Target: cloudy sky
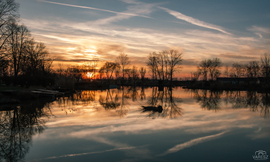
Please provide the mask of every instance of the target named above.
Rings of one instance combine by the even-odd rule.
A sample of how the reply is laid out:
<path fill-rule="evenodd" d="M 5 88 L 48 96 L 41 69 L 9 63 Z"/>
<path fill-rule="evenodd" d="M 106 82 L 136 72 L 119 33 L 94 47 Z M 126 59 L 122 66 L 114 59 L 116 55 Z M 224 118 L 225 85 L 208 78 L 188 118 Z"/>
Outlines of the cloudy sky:
<path fill-rule="evenodd" d="M 55 65 L 62 63 L 66 65 L 76 64 L 97 57 L 102 61 L 115 60 L 116 56 L 123 52 L 129 55 L 133 64 L 140 66 L 145 66 L 148 54 L 152 52 L 158 52 L 162 50 L 172 48 L 180 50 L 183 54 L 182 70 L 181 76 L 189 76 L 190 71 L 195 71 L 196 66 L 200 60 L 211 58 L 218 57 L 223 61 L 224 65 L 236 62 L 244 63 L 255 60 L 259 60 L 262 54 L 270 51 L 270 12 L 269 8 L 270 4 L 270 0 L 246 0 L 244 1 L 228 0 L 123 0 L 16 0 L 20 5 L 21 22 L 29 28 L 34 38 L 38 41 L 44 42 L 55 61 Z"/>

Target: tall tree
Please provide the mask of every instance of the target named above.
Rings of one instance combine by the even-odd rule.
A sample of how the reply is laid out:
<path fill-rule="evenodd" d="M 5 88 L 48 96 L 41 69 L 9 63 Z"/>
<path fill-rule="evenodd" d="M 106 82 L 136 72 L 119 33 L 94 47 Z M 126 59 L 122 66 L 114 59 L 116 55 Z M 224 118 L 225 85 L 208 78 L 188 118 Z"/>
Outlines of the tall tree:
<path fill-rule="evenodd" d="M 28 29 L 25 26 L 16 24 L 17 23 L 13 23 L 9 25 L 9 32 L 11 32 L 11 36 L 9 38 L 9 50 L 8 52 L 10 57 L 13 70 L 15 77 L 17 76 L 20 71 L 22 60 L 25 54 L 25 49 L 28 42 L 30 38 L 30 33 Z"/>
<path fill-rule="evenodd" d="M 233 63 L 232 68 L 230 70 L 230 76 L 233 77 L 237 78 L 242 77 L 244 76 L 245 72 L 245 66 L 241 64 L 237 63 Z"/>
<path fill-rule="evenodd" d="M 160 68 L 158 70 L 159 75 L 160 79 L 162 79 L 164 81 L 167 74 L 168 56 L 168 51 L 164 50 L 160 52 L 159 53 L 157 61 L 158 65 Z"/>
<path fill-rule="evenodd" d="M 202 74 L 203 76 L 203 80 L 207 81 L 208 78 L 208 74 L 209 70 L 208 70 L 210 66 L 211 62 L 211 60 L 204 60 L 202 61 L 201 61 L 198 67 L 198 74 Z"/>
<path fill-rule="evenodd" d="M 146 71 L 147 70 L 143 67 L 141 67 L 139 71 L 140 73 L 141 79 L 143 82 L 145 77 Z"/>
<path fill-rule="evenodd" d="M 219 58 L 215 58 L 209 61 L 210 64 L 209 68 L 210 78 L 211 80 L 215 80 L 221 73 L 220 74 L 220 69 L 222 64 L 221 60 Z"/>
<path fill-rule="evenodd" d="M 156 53 L 154 52 L 152 53 L 150 53 L 148 57 L 147 65 L 150 69 L 152 73 L 152 79 L 157 79 L 158 63 L 158 57 Z"/>
<path fill-rule="evenodd" d="M 169 50 L 168 53 L 168 64 L 169 70 L 170 80 L 172 84 L 173 76 L 174 72 L 178 69 L 180 64 L 181 64 L 182 60 L 182 53 L 178 52 L 180 51 L 174 50 Z"/>
<path fill-rule="evenodd" d="M 113 74 L 116 69 L 120 68 L 120 65 L 118 63 L 112 62 L 105 62 L 105 64 L 101 67 L 100 71 L 101 73 L 104 72 L 107 74 L 107 78 L 110 79 L 112 79 Z"/>
<path fill-rule="evenodd" d="M 48 51 L 46 50 L 46 46 L 42 43 L 38 43 L 36 42 L 32 39 L 26 43 L 25 50 L 25 55 L 23 61 L 24 61 L 24 65 L 22 65 L 22 67 L 25 66 L 25 67 L 24 71 L 30 73 L 28 74 L 34 75 L 40 72 L 45 72 L 46 68 L 50 64 L 50 60 L 48 57 Z"/>
<path fill-rule="evenodd" d="M 132 79 L 134 80 L 138 79 L 139 75 L 137 71 L 137 67 L 135 66 L 133 66 L 132 70 L 131 68 Z"/>
<path fill-rule="evenodd" d="M 129 58 L 127 55 L 128 54 L 122 53 L 117 57 L 116 62 L 121 66 L 122 70 L 123 80 L 125 75 L 125 71 L 126 65 L 127 67 L 130 63 Z"/>
<path fill-rule="evenodd" d="M 267 83 L 269 83 L 270 71 L 270 55 L 269 53 L 265 53 L 264 56 L 261 57 L 261 71 L 264 78 L 265 76 Z"/>
<path fill-rule="evenodd" d="M 15 20 L 18 16 L 18 4 L 13 1 L 15 0 L 1 0 L 0 3 L 0 50 L 2 49 L 5 44 L 11 33 L 8 32 L 7 24 L 8 26 L 11 23 L 15 22 Z"/>
<path fill-rule="evenodd" d="M 245 68 L 246 68 L 245 73 L 246 71 L 246 76 L 252 78 L 257 78 L 259 76 L 260 68 L 259 63 L 256 61 L 252 61 L 248 63 Z"/>
<path fill-rule="evenodd" d="M 9 60 L 7 51 L 7 47 L 6 47 L 8 39 L 11 35 L 11 32 L 9 32 L 8 27 L 9 24 L 13 23 L 18 16 L 18 4 L 13 1 L 15 0 L 1 0 L 0 3 L 0 76 L 2 75 L 6 75 L 9 64 Z"/>

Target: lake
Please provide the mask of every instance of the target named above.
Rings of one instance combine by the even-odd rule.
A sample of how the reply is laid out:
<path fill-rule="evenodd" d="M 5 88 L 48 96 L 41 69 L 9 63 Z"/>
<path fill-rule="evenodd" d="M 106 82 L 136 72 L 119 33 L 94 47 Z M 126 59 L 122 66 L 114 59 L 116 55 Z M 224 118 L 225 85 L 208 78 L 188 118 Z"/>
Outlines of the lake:
<path fill-rule="evenodd" d="M 0 161 L 7 161 L 92 161 L 195 161 L 227 161 L 246 161 L 267 160 L 270 150 L 270 116 L 269 112 L 270 102 L 270 94 L 240 91 L 225 92 L 214 92 L 203 90 L 187 90 L 175 87 L 171 91 L 167 88 L 160 92 L 157 87 L 149 88 L 127 87 L 119 89 L 78 91 L 72 94 L 52 100 L 52 99 L 28 101 L 23 102 L 19 105 L 13 105 L 13 110 L 7 111 L 0 111 L 1 128 L 0 129 L 1 139 Z"/>

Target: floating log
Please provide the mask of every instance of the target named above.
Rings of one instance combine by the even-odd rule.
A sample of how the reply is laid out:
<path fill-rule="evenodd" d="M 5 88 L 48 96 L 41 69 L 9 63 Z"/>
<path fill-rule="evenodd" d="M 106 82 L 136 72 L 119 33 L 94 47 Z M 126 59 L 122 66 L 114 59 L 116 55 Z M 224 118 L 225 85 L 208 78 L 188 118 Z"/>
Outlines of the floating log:
<path fill-rule="evenodd" d="M 143 106 L 142 105 L 143 109 L 144 112 L 149 111 L 157 112 L 161 113 L 163 110 L 162 106 L 154 107 L 156 106 Z"/>

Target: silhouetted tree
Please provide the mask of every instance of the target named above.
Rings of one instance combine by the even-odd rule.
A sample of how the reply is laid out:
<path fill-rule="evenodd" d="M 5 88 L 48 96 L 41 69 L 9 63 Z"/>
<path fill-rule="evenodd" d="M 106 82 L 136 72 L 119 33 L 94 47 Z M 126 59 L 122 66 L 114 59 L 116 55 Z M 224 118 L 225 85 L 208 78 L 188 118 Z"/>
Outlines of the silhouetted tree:
<path fill-rule="evenodd" d="M 129 58 L 127 55 L 127 54 L 122 53 L 117 57 L 116 62 L 121 66 L 122 70 L 123 80 L 125 75 L 125 71 L 126 65 L 127 67 L 130 63 Z"/>
<path fill-rule="evenodd" d="M 148 57 L 147 65 L 150 69 L 152 73 L 152 79 L 157 79 L 158 63 L 157 65 L 158 61 L 158 58 L 156 53 L 154 52 L 152 53 L 150 53 Z"/>
<path fill-rule="evenodd" d="M 220 59 L 219 58 L 215 58 L 211 60 L 210 59 L 210 64 L 209 68 L 210 78 L 212 80 L 214 80 L 221 74 L 220 69 L 222 64 Z"/>
<path fill-rule="evenodd" d="M 246 76 L 250 78 L 257 78 L 259 75 L 260 71 L 260 67 L 258 62 L 256 61 L 252 61 L 248 63 L 245 68 L 246 68 L 245 73 L 246 71 Z"/>
<path fill-rule="evenodd" d="M 135 66 L 133 66 L 131 70 L 132 78 L 133 80 L 137 80 L 139 77 L 139 75 L 137 71 L 137 67 Z"/>
<path fill-rule="evenodd" d="M 265 55 L 261 57 L 261 70 L 262 76 L 266 78 L 267 85 L 269 83 L 270 73 L 270 55 L 269 53 L 265 53 L 267 54 L 263 54 Z"/>
<path fill-rule="evenodd" d="M 243 77 L 245 74 L 245 70 L 246 70 L 244 65 L 237 63 L 233 63 L 232 68 L 230 70 L 230 76 L 236 78 Z"/>
<path fill-rule="evenodd" d="M 160 52 L 159 51 L 158 60 L 157 59 L 158 66 L 161 68 L 158 68 L 158 70 L 159 78 L 163 80 L 163 83 L 165 79 L 167 79 L 168 75 L 167 77 L 168 71 L 167 72 L 168 68 L 168 51 L 164 50 Z"/>
<path fill-rule="evenodd" d="M 113 74 L 116 69 L 120 68 L 119 64 L 114 62 L 107 62 L 109 61 L 105 62 L 105 64 L 100 68 L 100 72 L 105 72 L 107 76 L 108 79 L 112 79 Z"/>
<path fill-rule="evenodd" d="M 201 61 L 198 67 L 198 74 L 204 75 L 203 76 L 203 80 L 207 81 L 208 75 L 209 70 L 208 70 L 210 66 L 211 62 L 211 60 L 205 60 Z"/>
<path fill-rule="evenodd" d="M 174 50 L 169 50 L 168 53 L 168 68 L 170 69 L 168 69 L 170 77 L 171 84 L 173 80 L 173 75 L 176 70 L 178 69 L 180 64 L 181 64 L 182 60 L 182 53 L 178 52 L 180 51 Z"/>
<path fill-rule="evenodd" d="M 1 0 L 0 3 L 0 76 L 4 75 L 5 77 L 7 74 L 8 67 L 10 62 L 9 63 L 10 58 L 8 58 L 8 54 L 7 49 L 8 40 L 12 33 L 9 30 L 8 26 L 13 23 L 15 22 L 15 20 L 18 16 L 18 4 L 13 1 L 15 0 Z"/>
<path fill-rule="evenodd" d="M 10 24 L 15 22 L 15 20 L 18 16 L 18 4 L 13 0 L 1 0 L 0 3 L 0 51 L 1 51 L 7 42 L 8 38 L 10 37 L 12 33 L 10 33 L 7 26 Z"/>
<path fill-rule="evenodd" d="M 42 43 L 38 43 L 33 40 L 31 40 L 26 44 L 25 49 L 25 54 L 22 59 L 23 63 L 21 66 L 23 71 L 28 73 L 32 75 L 33 76 L 37 74 L 38 73 L 42 72 L 44 73 L 49 72 L 51 63 L 51 61 L 48 57 L 48 53 L 46 49 L 46 46 Z"/>
<path fill-rule="evenodd" d="M 11 34 L 8 41 L 8 53 L 11 60 L 11 64 L 13 68 L 13 70 L 15 77 L 17 76 L 21 69 L 22 61 L 22 60 L 26 54 L 25 49 L 30 38 L 30 33 L 28 29 L 25 26 L 16 24 L 17 23 L 13 23 L 8 26 L 8 27 Z"/>
<path fill-rule="evenodd" d="M 226 77 L 229 77 L 229 66 L 227 64 L 225 67 L 224 74 Z"/>
<path fill-rule="evenodd" d="M 143 67 L 141 67 L 139 71 L 140 73 L 141 80 L 144 81 L 145 76 L 146 72 L 146 69 Z"/>
<path fill-rule="evenodd" d="M 220 70 L 222 63 L 219 58 L 212 58 L 214 59 L 210 59 L 201 61 L 201 62 L 198 67 L 197 75 L 203 75 L 203 78 L 206 82 L 208 79 L 208 73 L 209 75 L 210 80 L 214 80 L 221 74 Z"/>

